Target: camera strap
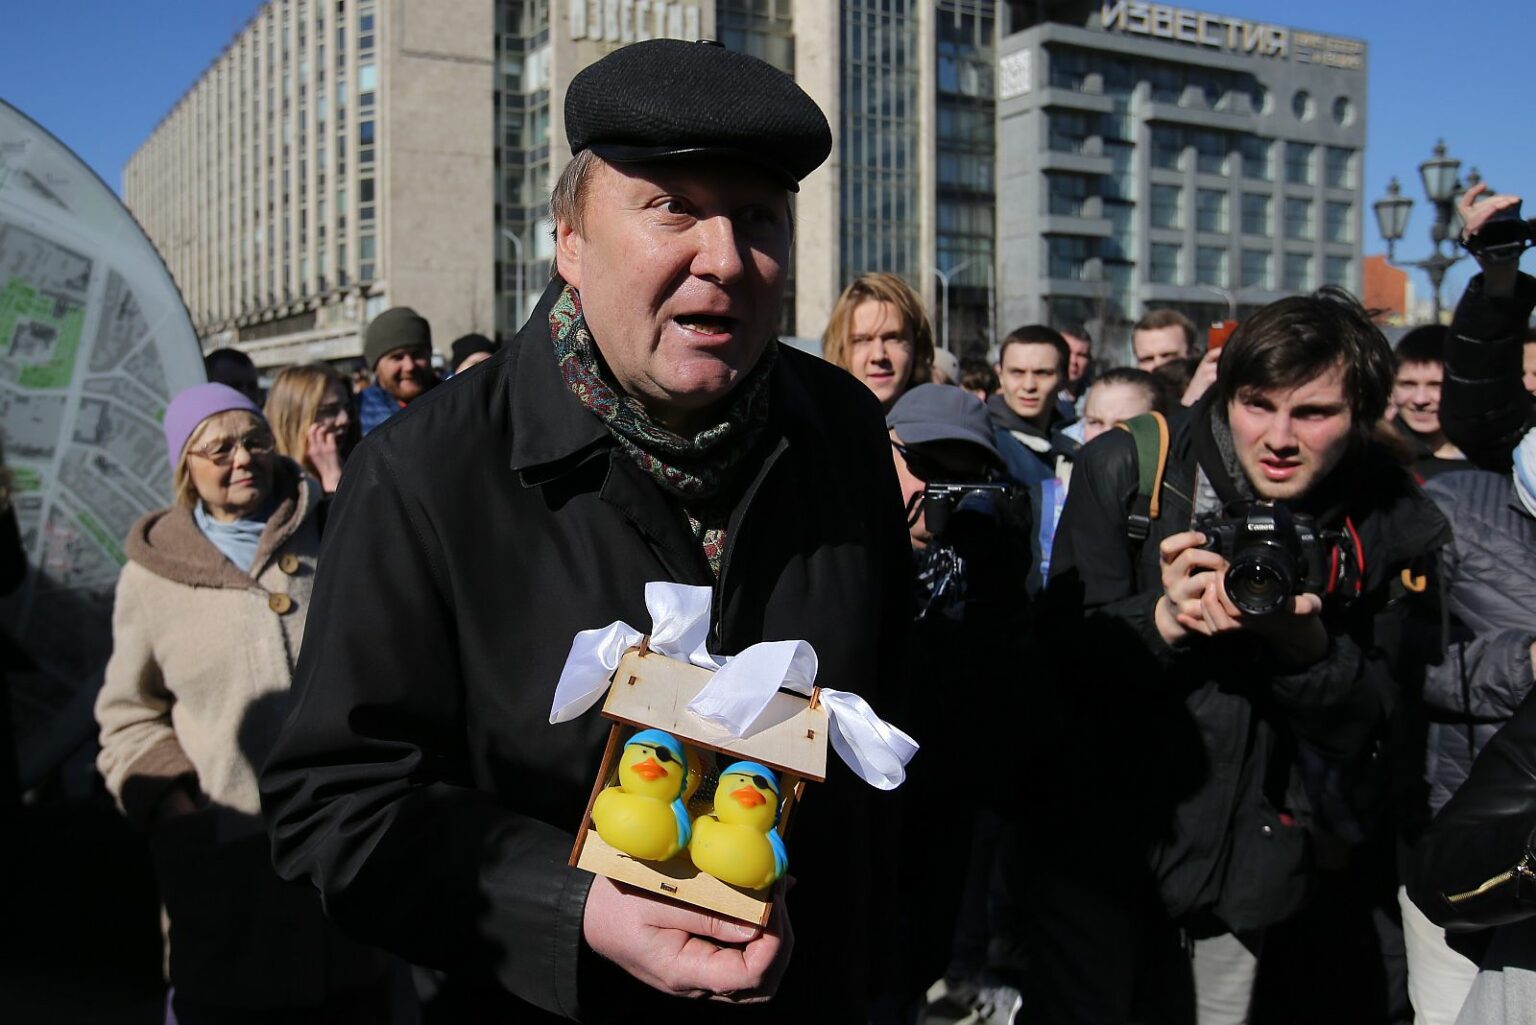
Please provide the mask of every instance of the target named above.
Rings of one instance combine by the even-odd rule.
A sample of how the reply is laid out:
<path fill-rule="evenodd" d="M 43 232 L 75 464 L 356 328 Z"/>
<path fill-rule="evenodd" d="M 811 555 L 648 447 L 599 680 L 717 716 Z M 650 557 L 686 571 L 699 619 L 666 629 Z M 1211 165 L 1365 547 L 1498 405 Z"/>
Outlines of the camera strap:
<path fill-rule="evenodd" d="M 1149 538 L 1152 522 L 1160 517 L 1162 488 L 1167 465 L 1170 443 L 1169 429 L 1165 416 L 1155 411 L 1118 422 L 1115 426 L 1131 434 L 1136 448 L 1138 475 L 1138 492 L 1127 522 L 1127 531 L 1132 541 L 1139 544 Z"/>

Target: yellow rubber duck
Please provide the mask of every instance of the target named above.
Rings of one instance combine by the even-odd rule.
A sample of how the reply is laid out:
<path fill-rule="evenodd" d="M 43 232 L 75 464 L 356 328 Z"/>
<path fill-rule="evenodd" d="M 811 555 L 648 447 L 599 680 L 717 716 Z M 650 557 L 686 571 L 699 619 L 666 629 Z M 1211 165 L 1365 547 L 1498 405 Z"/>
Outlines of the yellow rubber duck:
<path fill-rule="evenodd" d="M 612 847 L 639 860 L 666 861 L 688 845 L 692 829 L 682 797 L 687 784 L 688 764 L 683 746 L 671 734 L 653 728 L 634 734 L 625 744 L 618 768 L 618 784 L 602 790 L 594 803 L 592 817 L 599 836 Z"/>
<path fill-rule="evenodd" d="M 696 867 L 728 884 L 751 889 L 764 889 L 782 877 L 787 869 L 787 853 L 776 827 L 780 802 L 779 782 L 773 771 L 756 762 L 742 761 L 729 765 L 720 775 L 714 799 L 714 813 L 695 819 L 689 853 Z"/>

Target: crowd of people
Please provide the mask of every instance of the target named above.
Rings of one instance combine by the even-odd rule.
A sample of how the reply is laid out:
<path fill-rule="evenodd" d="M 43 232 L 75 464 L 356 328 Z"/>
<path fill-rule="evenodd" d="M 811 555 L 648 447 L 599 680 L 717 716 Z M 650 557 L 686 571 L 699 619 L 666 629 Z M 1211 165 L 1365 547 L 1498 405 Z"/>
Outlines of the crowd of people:
<path fill-rule="evenodd" d="M 1483 264 L 1448 326 L 1421 326 L 1391 348 L 1366 309 L 1337 288 L 1260 307 L 1216 346 L 1175 310 L 1151 310 L 1132 330 L 1136 367 L 1099 366 L 1085 325 L 1020 325 L 983 358 L 938 351 L 922 299 L 899 275 L 870 271 L 849 284 L 830 314 L 820 360 L 776 342 L 793 227 L 788 198 L 832 149 L 827 120 L 793 81 L 760 61 L 708 44 L 657 39 L 616 50 L 574 78 L 564 104 L 573 158 L 552 191 L 556 265 L 538 308 L 506 345 L 472 334 L 454 342 L 448 380 L 433 371 L 431 326 L 411 308 L 386 309 L 365 330 L 365 381 L 317 364 L 282 369 L 262 395 L 255 366 L 235 349 L 208 354 L 208 383 L 175 395 L 163 420 L 175 494 L 126 538 L 106 678 L 96 705 L 104 785 L 147 839 L 161 888 L 168 955 L 167 1019 L 183 1023 L 621 1020 L 958 1023 L 1518 1022 L 1536 1007 L 1536 709 L 1536 341 L 1526 338 L 1536 287 L 1510 254 L 1479 252 L 1478 232 L 1514 202 L 1473 188 L 1460 200 L 1465 242 Z M 761 926 L 664 900 L 570 867 L 571 846 L 609 730 L 595 711 L 555 725 L 548 706 L 574 636 L 611 622 L 645 623 L 650 581 L 711 588 L 710 652 L 729 656 L 762 639 L 811 641 L 826 685 L 857 693 L 922 744 L 899 788 L 881 793 L 834 765 L 798 809 L 773 916 Z"/>

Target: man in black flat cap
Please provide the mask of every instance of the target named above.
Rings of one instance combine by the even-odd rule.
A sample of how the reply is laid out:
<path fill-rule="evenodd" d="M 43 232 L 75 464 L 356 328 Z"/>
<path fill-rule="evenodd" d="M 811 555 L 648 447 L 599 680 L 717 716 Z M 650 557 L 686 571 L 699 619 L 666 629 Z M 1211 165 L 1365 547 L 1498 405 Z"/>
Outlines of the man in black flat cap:
<path fill-rule="evenodd" d="M 316 885 L 330 914 L 357 936 L 449 974 L 480 1020 L 615 1019 L 861 1021 L 887 967 L 876 910 L 893 908 L 890 800 L 835 764 L 799 808 L 788 844 L 796 885 L 765 930 L 654 899 L 566 866 L 609 728 L 595 711 L 555 727 L 548 722 L 554 688 L 574 634 L 620 620 L 646 628 L 645 583 L 666 580 L 713 588 L 710 650 L 729 655 L 763 639 L 808 639 L 818 652 L 821 682 L 863 694 L 884 716 L 901 721 L 900 651 L 909 593 L 909 554 L 878 404 L 847 374 L 776 341 L 793 229 L 788 195 L 830 153 L 831 135 L 820 109 L 787 77 L 763 62 L 709 44 L 659 40 L 621 48 L 577 75 L 566 94 L 565 123 L 574 155 L 552 195 L 558 271 L 529 322 L 482 370 L 411 405 L 359 448 L 332 514 L 287 726 L 262 780 L 278 870 Z"/>

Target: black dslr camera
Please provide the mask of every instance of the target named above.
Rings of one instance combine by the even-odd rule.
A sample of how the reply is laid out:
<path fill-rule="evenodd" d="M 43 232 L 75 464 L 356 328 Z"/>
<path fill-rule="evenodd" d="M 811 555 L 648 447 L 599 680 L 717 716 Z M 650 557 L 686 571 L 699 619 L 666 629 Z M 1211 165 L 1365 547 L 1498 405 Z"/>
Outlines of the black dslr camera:
<path fill-rule="evenodd" d="M 954 516 L 958 511 L 962 515 L 973 513 L 994 521 L 998 518 L 995 501 L 1008 499 L 1014 490 L 1011 485 L 996 483 L 930 483 L 926 485 L 922 498 L 922 508 L 925 525 L 934 539 L 943 539 L 949 533 Z"/>
<path fill-rule="evenodd" d="M 1500 263 L 1518 260 L 1524 250 L 1536 243 L 1536 221 L 1522 219 L 1521 214 L 1521 204 L 1517 202 L 1511 206 L 1493 215 L 1476 234 L 1462 243 L 1468 252 L 1485 261 Z"/>
<path fill-rule="evenodd" d="M 1342 532 L 1318 530 L 1310 516 L 1292 513 L 1283 503 L 1235 503 L 1224 516 L 1214 517 L 1195 525 L 1207 538 L 1201 548 L 1218 553 L 1230 564 L 1223 579 L 1228 596 L 1243 613 L 1252 616 L 1268 616 L 1284 608 L 1291 597 L 1308 592 L 1323 596 L 1337 589 L 1339 581 L 1351 572 Z"/>

